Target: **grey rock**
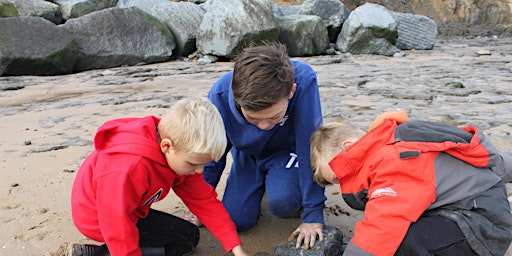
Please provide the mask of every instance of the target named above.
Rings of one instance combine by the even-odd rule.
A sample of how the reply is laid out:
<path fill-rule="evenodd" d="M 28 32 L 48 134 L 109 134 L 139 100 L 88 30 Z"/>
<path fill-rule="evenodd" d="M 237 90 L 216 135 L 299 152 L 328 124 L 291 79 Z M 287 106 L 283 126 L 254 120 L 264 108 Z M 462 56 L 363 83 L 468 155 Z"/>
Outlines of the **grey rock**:
<path fill-rule="evenodd" d="M 397 23 L 398 38 L 396 43 L 396 47 L 403 50 L 410 50 L 414 49 L 419 50 L 430 50 L 434 48 L 437 32 L 437 24 L 431 19 L 425 16 L 407 13 L 394 12 L 390 11 L 391 14 Z"/>
<path fill-rule="evenodd" d="M 147 13 L 151 13 L 151 9 L 156 6 L 165 5 L 170 3 L 170 1 L 168 0 L 118 0 L 116 4 L 116 7 L 122 8 L 137 7 Z"/>
<path fill-rule="evenodd" d="M 175 42 L 172 34 L 166 26 L 151 16 L 136 7 L 128 8 L 110 8 L 92 13 L 81 17 L 69 20 L 61 26 L 74 34 L 79 47 L 79 53 L 75 71 L 81 71 L 114 67 L 125 65 L 135 65 L 139 63 L 152 63 L 168 61 L 172 55 L 172 51 L 175 47 Z"/>
<path fill-rule="evenodd" d="M 84 15 L 108 8 L 116 6 L 118 0 L 55 0 L 55 4 L 59 5 L 62 13 L 62 17 L 66 20 L 68 19 L 80 17 Z"/>
<path fill-rule="evenodd" d="M 4 18 L 0 19 L 0 75 L 52 75 L 72 73 L 75 64 L 77 59 L 78 50 L 77 45 L 73 38 L 67 31 L 60 29 L 53 23 L 41 17 L 24 16 L 20 17 Z"/>
<path fill-rule="evenodd" d="M 350 15 L 350 11 L 344 4 L 337 0 L 305 0 L 300 9 L 299 14 L 306 15 L 316 15 L 322 18 L 326 26 L 341 27 L 343 23 L 348 17 Z"/>
<path fill-rule="evenodd" d="M 291 16 L 276 17 L 276 21 L 279 23 L 280 33 L 279 39 L 282 43 L 286 44 L 288 48 L 288 52 L 290 56 L 307 56 L 323 54 L 329 46 L 329 42 L 327 29 L 324 23 L 320 17 L 313 15 L 289 15 Z"/>
<path fill-rule="evenodd" d="M 190 2 L 172 2 L 168 0 L 119 0 L 115 7 L 122 8 L 136 7 L 149 14 L 167 26 L 172 33 L 175 41 L 175 48 L 173 51 L 173 55 L 177 58 L 187 55 L 196 50 L 196 38 L 197 30 L 206 11 L 199 7 L 200 6 Z"/>
<path fill-rule="evenodd" d="M 0 0 L 0 18 L 7 17 L 18 17 L 19 15 L 19 14 L 16 8 L 13 3 L 6 0 Z"/>
<path fill-rule="evenodd" d="M 302 248 L 295 249 L 296 242 L 296 238 L 292 241 L 276 247 L 274 251 L 274 256 L 294 256 L 298 255 L 307 256 L 335 256 L 342 255 L 344 250 L 343 243 L 343 234 L 341 230 L 333 226 L 325 225 L 323 230 L 324 238 L 323 242 L 316 242 L 313 248 L 306 250 Z"/>
<path fill-rule="evenodd" d="M 298 14 L 302 7 L 302 5 L 289 5 L 281 6 L 276 4 L 277 7 L 279 11 L 280 16 L 285 16 Z"/>
<path fill-rule="evenodd" d="M 300 9 L 298 14 L 305 15 L 315 15 L 321 17 L 327 27 L 328 31 L 329 37 L 330 42 L 335 42 L 344 22 L 350 15 L 350 11 L 341 1 L 337 0 L 305 0 Z"/>
<path fill-rule="evenodd" d="M 279 28 L 274 17 L 271 0 L 216 0 L 211 2 L 203 19 L 199 27 L 196 41 L 196 45 L 199 51 L 206 54 L 231 58 L 237 55 L 244 48 L 252 43 L 258 44 L 264 41 L 278 41 L 279 35 Z"/>
<path fill-rule="evenodd" d="M 173 53 L 176 56 L 186 56 L 196 50 L 196 41 L 197 31 L 205 13 L 203 9 L 194 3 L 186 2 L 170 2 L 166 4 L 157 5 L 150 9 L 149 13 L 167 26 L 171 31 L 174 37 L 176 43 L 176 47 Z"/>
<path fill-rule="evenodd" d="M 11 2 L 16 9 L 20 16 L 35 16 L 42 17 L 56 24 L 60 24 L 63 22 L 62 15 L 61 11 L 58 5 L 48 1 L 40 0 L 6 0 L 7 2 Z"/>
<path fill-rule="evenodd" d="M 353 10 L 344 24 L 336 42 L 336 48 L 342 52 L 349 52 L 353 54 L 375 54 L 388 56 L 392 56 L 400 50 L 395 46 L 398 37 L 397 24 L 391 15 L 385 7 L 371 3 L 367 3 Z"/>

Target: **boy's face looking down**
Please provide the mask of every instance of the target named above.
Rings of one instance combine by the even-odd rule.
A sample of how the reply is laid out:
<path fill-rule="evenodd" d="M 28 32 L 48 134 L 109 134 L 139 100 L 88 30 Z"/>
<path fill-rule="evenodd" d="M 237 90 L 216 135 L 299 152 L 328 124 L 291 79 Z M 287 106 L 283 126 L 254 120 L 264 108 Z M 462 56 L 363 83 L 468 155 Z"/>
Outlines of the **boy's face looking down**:
<path fill-rule="evenodd" d="M 282 120 L 286 113 L 288 106 L 289 99 L 292 98 L 296 89 L 296 85 L 295 83 L 288 98 L 284 98 L 279 101 L 273 105 L 267 108 L 261 110 L 255 111 L 251 110 L 241 107 L 241 112 L 248 122 L 256 126 L 262 130 L 269 130 L 271 129 Z"/>
<path fill-rule="evenodd" d="M 166 138 L 161 141 L 160 145 L 162 152 L 164 155 L 169 166 L 174 172 L 180 176 L 186 175 L 199 174 L 203 173 L 204 167 L 205 164 L 210 162 L 213 160 L 210 154 L 202 153 L 191 153 L 181 152 L 174 149 L 172 145 L 172 140 Z"/>
<path fill-rule="evenodd" d="M 331 184 L 337 184 L 338 182 L 337 176 L 334 173 L 328 163 L 329 162 L 322 162 L 321 164 L 320 162 L 319 168 L 318 170 L 322 178 L 326 181 Z"/>

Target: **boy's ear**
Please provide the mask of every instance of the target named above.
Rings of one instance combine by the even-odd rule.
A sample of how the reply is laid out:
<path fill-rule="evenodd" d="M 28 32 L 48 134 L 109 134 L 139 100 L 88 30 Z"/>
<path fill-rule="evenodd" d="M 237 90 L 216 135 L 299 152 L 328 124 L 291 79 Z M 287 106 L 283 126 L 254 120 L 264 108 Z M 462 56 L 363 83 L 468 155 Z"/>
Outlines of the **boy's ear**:
<path fill-rule="evenodd" d="M 291 91 L 289 97 L 289 99 L 292 99 L 296 90 L 297 85 L 295 84 L 297 83 L 294 83 Z"/>
<path fill-rule="evenodd" d="M 169 138 L 165 138 L 161 140 L 160 145 L 160 146 L 162 153 L 166 153 L 173 149 L 173 142 Z"/>
<path fill-rule="evenodd" d="M 346 150 L 354 144 L 355 143 L 351 140 L 346 140 L 342 142 L 341 145 L 342 149 L 345 150 Z"/>

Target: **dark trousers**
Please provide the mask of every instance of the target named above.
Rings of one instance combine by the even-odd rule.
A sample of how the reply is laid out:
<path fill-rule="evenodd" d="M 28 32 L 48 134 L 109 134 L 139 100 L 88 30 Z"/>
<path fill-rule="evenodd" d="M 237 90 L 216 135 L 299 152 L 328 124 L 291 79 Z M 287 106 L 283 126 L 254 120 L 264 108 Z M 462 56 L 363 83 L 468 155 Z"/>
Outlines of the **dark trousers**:
<path fill-rule="evenodd" d="M 447 218 L 440 216 L 424 216 L 419 218 L 416 222 L 412 223 L 406 234 L 404 239 L 395 254 L 395 256 L 427 256 L 431 255 L 442 256 L 468 256 L 477 255 L 470 247 L 460 229 L 455 222 Z"/>
<path fill-rule="evenodd" d="M 167 256 L 182 255 L 193 250 L 199 242 L 199 229 L 193 224 L 181 218 L 159 211 L 151 209 L 147 217 L 138 221 L 137 226 L 139 230 L 139 244 L 144 253 L 144 247 L 165 247 L 165 255 Z"/>

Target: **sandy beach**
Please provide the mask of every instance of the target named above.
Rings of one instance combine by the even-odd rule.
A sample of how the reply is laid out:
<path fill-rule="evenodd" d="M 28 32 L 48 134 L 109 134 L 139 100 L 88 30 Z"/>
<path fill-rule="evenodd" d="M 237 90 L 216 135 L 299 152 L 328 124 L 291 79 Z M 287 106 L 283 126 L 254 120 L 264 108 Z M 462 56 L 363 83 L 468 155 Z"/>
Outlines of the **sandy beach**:
<path fill-rule="evenodd" d="M 34 76 L 0 77 L 0 176 L 0 226 L 0 256 L 62 256 L 67 243 L 94 243 L 75 230 L 70 217 L 70 191 L 76 173 L 82 161 L 93 148 L 92 141 L 97 127 L 107 120 L 120 117 L 161 116 L 174 101 L 183 97 L 201 95 L 205 96 L 211 85 L 233 65 L 229 62 L 200 65 L 193 62 L 173 61 L 157 64 L 89 71 L 70 75 L 41 77 Z M 460 125 L 476 125 L 502 150 L 512 151 L 512 38 L 465 38 L 439 39 L 432 51 L 406 51 L 405 57 L 341 54 L 298 58 L 311 64 L 317 72 L 325 121 L 348 120 L 365 129 L 381 111 L 405 109 L 411 119 L 424 119 Z M 272 255 L 275 246 L 285 242 L 290 233 L 301 223 L 300 219 L 281 220 L 269 215 L 264 208 L 258 226 L 241 234 L 246 250 L 253 255 Z M 362 218 L 362 214 L 347 207 L 341 197 L 338 186 L 327 187 L 326 224 L 338 227 L 343 231 L 346 242 L 351 238 L 354 223 Z M 218 241 L 213 238 L 205 228 L 201 228 L 201 240 L 197 250 L 189 255 L 225 255 Z M 186 209 L 177 196 L 172 193 L 153 207 L 184 217 Z M 220 198 L 223 192 L 222 183 L 217 189 Z M 512 186 L 508 184 L 510 202 Z M 507 256 L 512 255 L 510 248 Z"/>

